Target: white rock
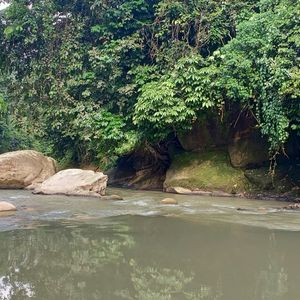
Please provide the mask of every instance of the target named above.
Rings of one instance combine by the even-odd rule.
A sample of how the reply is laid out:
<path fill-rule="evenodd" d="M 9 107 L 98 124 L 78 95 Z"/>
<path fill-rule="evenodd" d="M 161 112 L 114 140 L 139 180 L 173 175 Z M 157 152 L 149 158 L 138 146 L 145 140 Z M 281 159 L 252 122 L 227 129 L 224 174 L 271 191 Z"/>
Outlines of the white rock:
<path fill-rule="evenodd" d="M 34 193 L 51 195 L 52 194 L 59 194 L 81 196 L 93 196 L 100 197 L 105 195 L 107 185 L 108 177 L 102 173 L 89 170 L 73 169 L 68 169 L 59 172 L 45 181 L 38 187 L 35 188 Z"/>
<path fill-rule="evenodd" d="M 3 201 L 1 201 L 0 204 L 0 212 L 4 212 L 15 211 L 17 210 L 15 206 L 13 204 Z"/>
<path fill-rule="evenodd" d="M 161 199 L 161 204 L 172 205 L 177 205 L 178 203 L 175 199 L 171 198 L 166 198 L 162 200 Z"/>

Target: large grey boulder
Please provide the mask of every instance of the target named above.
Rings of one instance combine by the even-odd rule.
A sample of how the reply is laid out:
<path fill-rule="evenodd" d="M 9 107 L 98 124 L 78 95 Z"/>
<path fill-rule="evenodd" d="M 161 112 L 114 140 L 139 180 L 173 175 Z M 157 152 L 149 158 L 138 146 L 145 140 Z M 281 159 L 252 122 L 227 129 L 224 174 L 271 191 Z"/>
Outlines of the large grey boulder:
<path fill-rule="evenodd" d="M 102 173 L 89 170 L 73 169 L 68 169 L 59 172 L 45 181 L 38 187 L 35 188 L 34 193 L 50 195 L 53 194 L 58 194 L 80 196 L 91 196 L 100 197 L 105 195 L 106 188 L 107 186 L 108 176 Z"/>
<path fill-rule="evenodd" d="M 56 173 L 57 169 L 56 161 L 55 160 L 40 153 L 36 151 L 30 150 L 19 151 L 11 152 L 0 155 L 0 188 L 4 189 L 8 189 L 23 188 L 40 183 L 41 183 Z"/>

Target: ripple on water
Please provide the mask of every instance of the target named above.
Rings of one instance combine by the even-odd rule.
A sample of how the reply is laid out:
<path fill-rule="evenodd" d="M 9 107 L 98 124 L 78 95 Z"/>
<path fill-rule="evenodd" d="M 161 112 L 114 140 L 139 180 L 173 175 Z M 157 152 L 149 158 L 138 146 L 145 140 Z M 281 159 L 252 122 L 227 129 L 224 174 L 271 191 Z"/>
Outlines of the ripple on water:
<path fill-rule="evenodd" d="M 22 195 L 18 195 L 14 196 L 10 196 L 9 199 L 17 200 L 20 199 L 30 199 L 30 196 Z"/>
<path fill-rule="evenodd" d="M 145 212 L 139 213 L 140 216 L 156 216 L 161 214 L 161 212 L 157 211 L 149 211 Z"/>
<path fill-rule="evenodd" d="M 149 201 L 143 200 L 140 200 L 132 202 L 133 206 L 134 205 L 145 207 L 149 205 Z"/>
<path fill-rule="evenodd" d="M 184 196 L 178 195 L 174 196 L 178 201 L 179 205 L 161 205 L 160 200 L 164 198 L 167 194 L 145 191 L 145 192 L 126 190 L 110 191 L 111 194 L 121 194 L 125 200 L 121 201 L 100 201 L 98 199 L 79 197 L 49 196 L 32 195 L 29 191 L 21 191 L 1 191 L 1 198 L 8 199 L 17 206 L 19 210 L 13 215 L 0 218 L 0 230 L 8 230 L 16 228 L 24 228 L 27 224 L 31 224 L 33 220 L 38 221 L 43 221 L 76 220 L 80 222 L 102 222 L 111 217 L 131 215 L 137 215 L 146 217 L 159 215 L 164 216 L 178 216 L 182 217 L 186 216 L 187 220 L 207 219 L 225 222 L 276 229 L 300 231 L 300 223 L 299 212 L 295 211 L 284 211 L 273 208 L 281 206 L 277 202 L 248 200 L 246 199 L 230 199 L 195 196 Z M 241 206 L 241 210 L 237 209 Z"/>
<path fill-rule="evenodd" d="M 72 212 L 65 210 L 61 211 L 51 211 L 40 215 L 39 218 L 44 219 L 61 219 L 61 218 L 70 216 L 70 213 Z"/>

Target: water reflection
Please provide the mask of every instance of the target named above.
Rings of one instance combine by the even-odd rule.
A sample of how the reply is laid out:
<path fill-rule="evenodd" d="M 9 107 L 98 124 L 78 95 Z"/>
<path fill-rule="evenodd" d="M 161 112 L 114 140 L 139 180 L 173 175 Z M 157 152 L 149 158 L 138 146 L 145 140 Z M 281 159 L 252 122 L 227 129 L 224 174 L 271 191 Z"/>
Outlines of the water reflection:
<path fill-rule="evenodd" d="M 77 225 L 48 223 L 33 229 L 0 233 L 0 255 L 1 259 L 0 274 L 0 300 L 23 299 L 131 299 L 145 300 L 198 299 L 214 299 L 212 287 L 201 285 L 198 291 L 189 288 L 189 284 L 194 280 L 195 274 L 191 272 L 185 273 L 178 269 L 148 266 L 142 266 L 127 252 L 134 248 L 136 243 L 129 226 L 121 224 L 101 227 L 85 225 Z"/>
<path fill-rule="evenodd" d="M 115 266 L 124 263 L 123 248 L 131 248 L 134 244 L 133 238 L 125 232 L 129 229 L 125 226 L 119 226 L 115 229 L 106 230 L 102 229 L 97 230 L 97 235 L 86 226 L 76 228 L 69 228 L 65 226 L 56 226 L 37 228 L 33 230 L 15 231 L 0 234 L 0 253 L 1 258 L 0 275 L 0 299 L 25 299 L 29 298 L 46 299 L 100 299 L 101 293 L 96 288 L 98 279 L 94 276 L 100 274 L 107 276 L 100 279 L 104 284 L 115 275 L 110 271 L 103 273 L 103 267 L 106 271 L 111 269 L 105 265 L 114 265 L 113 270 Z M 107 236 L 107 231 L 116 232 L 111 236 Z"/>
<path fill-rule="evenodd" d="M 131 259 L 130 264 L 132 268 L 131 273 L 131 281 L 133 285 L 134 292 L 131 296 L 129 291 L 127 290 L 115 293 L 125 299 L 138 300 L 159 300 L 182 299 L 192 300 L 201 299 L 218 299 L 218 296 L 223 294 L 218 292 L 215 294 L 211 287 L 202 285 L 199 291 L 194 292 L 189 290 L 189 284 L 195 279 L 195 275 L 192 273 L 188 275 L 184 273 L 180 270 L 164 268 L 157 268 L 148 266 L 146 267 L 142 267 L 135 261 Z"/>
<path fill-rule="evenodd" d="M 159 217 L 151 218 L 129 216 L 112 220 L 101 225 L 78 223 L 67 221 L 40 223 L 33 229 L 21 230 L 0 233 L 0 300 L 22 300 L 26 299 L 61 300 L 102 300 L 221 300 L 286 300 L 297 299 L 298 291 L 299 273 L 294 261 L 297 256 L 297 233 L 277 232 L 235 225 L 208 223 L 191 223 L 174 218 Z"/>
<path fill-rule="evenodd" d="M 0 294 L 1 300 L 6 300 L 13 299 L 14 296 L 18 295 L 24 298 L 24 297 L 28 298 L 32 298 L 34 295 L 33 287 L 30 284 L 26 283 L 18 282 L 14 282 L 8 277 L 1 277 L 0 280 Z"/>
<path fill-rule="evenodd" d="M 268 259 L 266 263 L 265 269 L 261 270 L 257 278 L 257 281 L 255 293 L 255 299 L 278 300 L 282 299 L 288 292 L 288 276 L 287 272 L 285 268 L 285 256 L 281 253 L 277 251 L 277 245 L 276 236 L 273 232 L 269 237 L 269 254 Z"/>

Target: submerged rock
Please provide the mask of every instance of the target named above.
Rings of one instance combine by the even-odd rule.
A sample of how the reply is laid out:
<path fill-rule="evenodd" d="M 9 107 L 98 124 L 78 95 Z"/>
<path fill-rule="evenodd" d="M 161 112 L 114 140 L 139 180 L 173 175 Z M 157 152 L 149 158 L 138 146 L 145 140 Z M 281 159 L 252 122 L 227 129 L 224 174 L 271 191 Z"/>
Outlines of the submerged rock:
<path fill-rule="evenodd" d="M 11 152 L 0 155 L 0 188 L 8 189 L 23 188 L 40 183 L 52 176 L 56 173 L 57 169 L 56 161 L 55 160 L 40 153 L 36 151 L 30 150 L 19 151 Z"/>
<path fill-rule="evenodd" d="M 112 200 L 117 201 L 124 200 L 121 196 L 117 195 L 105 195 L 107 196 L 102 196 L 101 199 L 104 200 Z"/>
<path fill-rule="evenodd" d="M 162 200 L 161 199 L 161 204 L 172 205 L 177 205 L 178 203 L 175 199 L 171 198 L 166 198 Z"/>
<path fill-rule="evenodd" d="M 45 181 L 38 187 L 35 188 L 34 193 L 51 195 L 52 194 L 58 194 L 80 196 L 88 196 L 101 197 L 105 195 L 106 188 L 107 186 L 108 176 L 102 173 L 89 170 L 73 169 L 68 169 L 59 172 Z"/>
<path fill-rule="evenodd" d="M 18 210 L 16 208 L 13 204 L 3 201 L 0 201 L 0 212 L 7 212 L 14 211 Z"/>
<path fill-rule="evenodd" d="M 282 208 L 285 210 L 300 210 L 300 203 L 294 203 L 296 204 L 291 204 Z"/>
<path fill-rule="evenodd" d="M 194 195 L 203 196 L 222 197 L 244 197 L 244 194 L 242 193 L 232 193 L 234 192 L 228 193 L 223 191 L 219 191 L 215 190 L 210 191 L 195 189 L 193 190 L 185 188 L 179 187 L 170 187 L 165 189 L 166 192 L 171 193 L 186 195 Z"/>

